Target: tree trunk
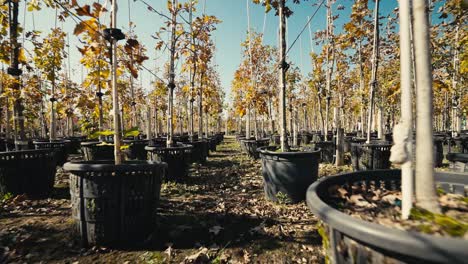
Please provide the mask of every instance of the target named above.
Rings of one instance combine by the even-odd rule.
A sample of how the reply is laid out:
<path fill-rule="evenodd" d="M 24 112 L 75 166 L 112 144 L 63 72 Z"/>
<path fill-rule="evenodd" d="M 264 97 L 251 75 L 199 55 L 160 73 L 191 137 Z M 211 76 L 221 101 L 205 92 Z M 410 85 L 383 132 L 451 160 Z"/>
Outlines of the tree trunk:
<path fill-rule="evenodd" d="M 152 138 L 152 113 L 150 104 L 148 104 L 147 109 L 147 114 L 146 112 L 147 118 L 147 125 L 146 129 L 147 129 L 146 133 L 147 137 L 145 137 L 149 140 L 153 139 Z"/>
<path fill-rule="evenodd" d="M 416 62 L 416 68 L 417 96 L 416 100 L 417 106 L 416 135 L 416 195 L 417 203 L 420 207 L 435 213 L 439 213 L 440 209 L 436 192 L 434 178 L 434 156 L 427 153 L 433 153 L 433 129 L 432 112 L 433 108 L 431 59 L 430 51 L 429 32 L 427 5 L 426 0 L 413 0 L 414 14 L 414 42 Z"/>
<path fill-rule="evenodd" d="M 336 134 L 336 155 L 335 164 L 336 166 L 340 166 L 344 165 L 344 144 L 343 140 L 344 132 L 341 125 L 341 115 L 340 111 L 337 111 L 336 120 L 337 133 Z M 344 101 L 342 95 L 339 96 L 340 109 L 344 108 Z"/>
<path fill-rule="evenodd" d="M 255 140 L 258 140 L 259 138 L 258 129 L 258 125 L 256 112 L 256 108 L 255 105 L 253 110 L 254 126 L 254 134 Z"/>
<path fill-rule="evenodd" d="M 203 103 L 202 105 L 203 95 L 202 91 L 203 87 L 203 79 L 204 75 L 202 72 L 200 79 L 200 87 L 198 97 L 199 95 L 198 115 L 199 113 L 198 126 L 198 135 L 200 139 L 203 138 L 204 138 L 203 131 Z"/>
<path fill-rule="evenodd" d="M 454 104 L 457 108 L 454 108 L 454 121 L 455 125 L 454 130 L 455 131 L 457 136 L 460 136 L 462 127 L 461 122 L 462 113 L 460 110 L 461 105 L 460 104 L 462 98 L 458 88 L 459 62 L 459 49 L 458 45 L 459 39 L 459 25 L 457 25 L 456 28 L 455 46 L 453 62 L 453 69 L 452 86 L 455 100 Z"/>
<path fill-rule="evenodd" d="M 286 25 L 286 20 L 284 12 L 285 4 L 285 0 L 280 0 L 279 5 L 280 35 L 280 51 L 279 55 L 280 67 L 280 74 L 279 79 L 280 93 L 279 97 L 280 105 L 280 117 L 281 123 L 280 127 L 281 147 L 281 151 L 285 152 L 289 151 L 289 147 L 287 139 L 286 126 L 286 78 L 286 72 L 289 67 L 286 62 Z"/>
<path fill-rule="evenodd" d="M 159 136 L 159 125 L 158 114 L 158 110 L 155 106 L 154 116 L 155 134 L 155 138 L 158 138 Z"/>
<path fill-rule="evenodd" d="M 117 40 L 113 38 L 111 43 L 112 47 L 112 92 L 113 102 L 114 124 L 114 147 L 115 165 L 120 165 L 122 162 L 121 149 L 121 129 L 119 125 L 120 116 L 119 105 L 118 91 L 117 82 Z M 112 1 L 112 10 L 111 17 L 112 23 L 111 28 L 116 27 L 117 9 L 117 5 L 116 1 Z"/>
<path fill-rule="evenodd" d="M 197 52 L 196 50 L 192 50 L 193 54 L 192 53 L 193 59 L 193 69 L 191 69 L 190 74 L 190 85 L 191 83 L 190 90 L 190 104 L 189 129 L 189 135 L 190 141 L 193 141 L 194 135 L 194 103 L 193 92 L 195 89 L 195 80 L 197 68 Z M 193 20 L 193 1 L 190 1 L 190 5 L 189 20 L 190 25 L 191 42 L 193 48 L 195 45 L 195 37 L 193 33 L 192 18 Z"/>
<path fill-rule="evenodd" d="M 172 26 L 171 32 L 170 55 L 169 81 L 168 86 L 169 93 L 168 94 L 168 114 L 167 127 L 168 125 L 167 132 L 167 147 L 171 147 L 174 145 L 173 138 L 174 129 L 173 122 L 173 100 L 175 84 L 175 63 L 176 41 L 176 32 L 177 14 L 176 10 L 177 6 L 177 0 L 172 0 L 172 4 L 173 10 L 171 11 L 172 15 L 171 28 Z"/>
<path fill-rule="evenodd" d="M 13 76 L 15 80 L 12 86 L 13 90 L 20 91 L 20 78 L 21 72 L 19 68 L 19 52 L 20 48 L 17 41 L 18 31 L 18 13 L 19 1 L 8 1 L 10 13 L 9 11 L 10 17 L 9 16 L 10 22 L 10 41 L 11 51 L 10 66 L 11 72 L 8 73 Z M 22 104 L 22 99 L 20 95 L 13 101 L 14 121 L 14 127 L 15 139 L 24 140 L 26 139 L 24 123 L 24 117 L 23 112 L 24 108 Z"/>
<path fill-rule="evenodd" d="M 250 139 L 251 135 L 251 120 L 250 116 L 251 110 L 250 112 L 250 107 L 247 108 L 246 123 L 246 139 Z"/>
<path fill-rule="evenodd" d="M 325 121 L 325 137 L 327 136 L 329 129 L 329 121 L 331 94 L 331 84 L 333 72 L 334 62 L 334 48 L 333 29 L 332 6 L 332 1 L 327 0 L 327 27 L 326 36 L 327 40 L 326 57 L 326 62 L 327 66 L 326 73 L 326 98 Z"/>
<path fill-rule="evenodd" d="M 371 134 L 373 119 L 375 105 L 374 100 L 376 90 L 377 86 L 377 75 L 379 59 L 379 0 L 376 0 L 374 10 L 374 36 L 373 45 L 372 64 L 371 81 L 370 86 L 369 109 L 368 121 L 367 134 L 367 143 L 371 142 Z"/>

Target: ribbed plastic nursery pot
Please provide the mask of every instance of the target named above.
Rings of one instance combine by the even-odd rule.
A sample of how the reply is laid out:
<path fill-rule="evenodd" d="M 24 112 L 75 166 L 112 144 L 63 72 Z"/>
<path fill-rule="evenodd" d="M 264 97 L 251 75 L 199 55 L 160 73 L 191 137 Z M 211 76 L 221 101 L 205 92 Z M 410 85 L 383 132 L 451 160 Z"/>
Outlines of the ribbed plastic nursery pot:
<path fill-rule="evenodd" d="M 310 144 L 310 143 L 312 140 L 312 135 L 308 133 L 305 133 L 301 134 L 301 139 L 303 144 L 306 145 Z"/>
<path fill-rule="evenodd" d="M 75 136 L 73 137 L 66 137 L 62 139 L 67 140 L 69 141 L 68 150 L 69 154 L 78 154 L 80 153 L 81 143 L 82 142 L 86 141 L 86 137 Z"/>
<path fill-rule="evenodd" d="M 435 166 L 437 167 L 441 167 L 443 164 L 444 153 L 443 152 L 443 139 L 441 138 L 435 137 L 434 140 L 434 158 Z"/>
<path fill-rule="evenodd" d="M 389 169 L 391 165 L 389 159 L 390 157 L 392 144 L 385 141 L 372 141 L 369 143 L 351 143 L 351 154 L 352 166 L 354 171 L 366 170 Z"/>
<path fill-rule="evenodd" d="M 35 149 L 50 149 L 48 150 L 54 151 L 57 156 L 57 165 L 62 166 L 67 160 L 69 155 L 70 147 L 70 141 L 66 140 L 59 140 L 55 141 L 33 141 L 33 143 L 35 147 Z"/>
<path fill-rule="evenodd" d="M 459 153 L 468 153 L 468 136 L 463 136 L 455 138 L 452 139 L 455 144 L 457 149 Z"/>
<path fill-rule="evenodd" d="M 316 143 L 318 142 L 322 142 L 324 140 L 324 136 L 319 133 L 321 132 L 315 132 L 312 136 L 312 142 Z"/>
<path fill-rule="evenodd" d="M 35 149 L 34 145 L 32 140 L 14 140 L 15 150 L 19 151 L 22 150 L 31 150 Z"/>
<path fill-rule="evenodd" d="M 47 197 L 53 189 L 55 178 L 57 162 L 57 156 L 53 150 L 47 149 L 43 149 L 39 150 L 28 150 L 4 152 L 0 152 L 0 195 L 8 193 L 15 195 L 23 194 L 24 193 L 33 198 L 38 198 Z"/>
<path fill-rule="evenodd" d="M 446 157 L 450 164 L 449 166 L 452 171 L 457 172 L 463 172 L 468 173 L 468 153 L 448 153 Z"/>
<path fill-rule="evenodd" d="M 167 173 L 165 179 L 167 181 L 181 181 L 188 176 L 188 169 L 191 162 L 191 155 L 193 147 L 192 145 L 178 144 L 173 147 L 148 146 L 144 148 L 148 151 L 148 156 L 150 160 L 155 161 L 163 162 L 167 163 L 168 168 Z"/>
<path fill-rule="evenodd" d="M 196 140 L 198 141 L 193 141 L 187 144 L 194 146 L 193 147 L 191 154 L 191 159 L 190 159 L 192 163 L 205 163 L 207 158 L 207 156 L 206 154 L 208 150 L 208 142 L 204 140 Z"/>
<path fill-rule="evenodd" d="M 258 149 L 262 162 L 262 173 L 264 181 L 264 188 L 266 199 L 276 202 L 281 195 L 286 195 L 291 203 L 297 203 L 305 199 L 307 187 L 317 179 L 318 175 L 318 167 L 320 156 L 320 150 L 315 150 L 291 152 L 275 152 L 279 149 L 276 147 L 262 147 Z"/>
<path fill-rule="evenodd" d="M 434 236 L 413 231 L 407 231 L 388 227 L 358 219 L 341 212 L 333 207 L 335 196 L 329 192 L 330 189 L 343 188 L 351 192 L 354 187 L 370 189 L 375 188 L 384 188 L 390 191 L 398 191 L 401 187 L 401 172 L 397 170 L 378 170 L 374 171 L 363 171 L 343 174 L 336 176 L 321 178 L 309 187 L 307 194 L 307 204 L 313 214 L 319 217 L 325 224 L 325 233 L 327 233 L 326 254 L 333 263 L 466 263 L 468 256 L 468 241 L 462 239 Z M 457 173 L 436 173 L 435 178 L 437 183 L 445 192 L 465 195 L 465 189 L 468 183 L 468 179 L 465 175 Z"/>
<path fill-rule="evenodd" d="M 147 160 L 147 152 L 145 149 L 149 142 L 148 140 L 135 139 L 137 140 L 123 140 L 124 144 L 130 146 L 124 152 L 126 156 L 127 160 Z"/>
<path fill-rule="evenodd" d="M 294 144 L 293 136 L 288 136 L 288 142 L 289 146 L 292 146 L 297 147 L 301 146 L 301 138 L 298 134 L 297 139 L 297 145 Z"/>
<path fill-rule="evenodd" d="M 265 147 L 269 145 L 269 139 L 267 138 L 264 139 L 257 139 L 259 140 L 252 139 L 248 139 L 250 140 L 245 139 L 241 141 L 243 145 L 244 149 L 244 151 L 250 158 L 254 159 L 258 159 L 259 157 L 259 152 L 256 150 L 261 147 Z"/>
<path fill-rule="evenodd" d="M 114 147 L 112 144 L 108 144 L 100 142 L 82 142 L 81 145 L 81 150 L 84 156 L 84 160 L 86 161 L 107 160 L 114 160 Z"/>
<path fill-rule="evenodd" d="M 209 150 L 214 152 L 216 151 L 217 143 L 217 139 L 214 137 L 210 137 L 207 139 L 209 142 Z"/>
<path fill-rule="evenodd" d="M 7 150 L 7 140 L 4 138 L 0 138 L 0 152 L 3 152 Z"/>
<path fill-rule="evenodd" d="M 332 141 L 320 141 L 322 142 L 317 142 L 314 144 L 316 149 L 321 149 L 320 158 L 320 162 L 327 163 L 333 163 L 336 150 L 336 146 L 334 142 Z"/>
<path fill-rule="evenodd" d="M 272 135 L 271 136 L 271 142 L 275 145 L 280 145 L 280 135 L 278 134 L 274 134 Z"/>
<path fill-rule="evenodd" d="M 85 161 L 81 162 L 69 162 L 64 165 L 64 169 L 70 172 L 70 186 L 72 213 L 76 228 L 80 234 L 83 246 L 131 246 L 142 243 L 152 234 L 156 226 L 157 209 L 160 197 L 161 180 L 166 170 L 166 164 L 152 161 L 128 161 L 120 165 L 115 165 L 113 161 Z"/>

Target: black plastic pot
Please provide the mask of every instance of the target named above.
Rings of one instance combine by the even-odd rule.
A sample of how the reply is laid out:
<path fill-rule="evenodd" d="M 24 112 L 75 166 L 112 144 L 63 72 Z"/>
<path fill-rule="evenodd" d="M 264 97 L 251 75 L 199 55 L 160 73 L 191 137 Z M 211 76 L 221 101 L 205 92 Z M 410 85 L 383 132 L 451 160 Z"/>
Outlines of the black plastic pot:
<path fill-rule="evenodd" d="M 353 170 L 357 171 L 366 170 L 389 169 L 392 163 L 389 160 L 391 152 L 390 150 L 392 145 L 387 142 L 383 141 L 371 141 L 369 144 L 365 143 L 351 143 L 351 158 Z"/>
<path fill-rule="evenodd" d="M 191 154 L 191 159 L 190 159 L 192 163 L 205 163 L 207 158 L 208 146 L 208 142 L 204 140 L 200 140 L 196 141 L 193 141 L 188 144 L 193 146 L 193 148 Z"/>
<path fill-rule="evenodd" d="M 270 138 L 272 143 L 275 145 L 280 145 L 281 143 L 281 136 L 277 134 L 272 134 Z"/>
<path fill-rule="evenodd" d="M 328 189 L 340 187 L 347 189 L 351 194 L 354 186 L 369 188 L 383 187 L 387 190 L 399 190 L 401 186 L 401 172 L 397 170 L 381 170 L 377 171 L 365 171 L 342 174 L 337 176 L 321 178 L 309 187 L 307 194 L 307 203 L 313 214 L 319 217 L 326 225 L 325 231 L 328 235 L 327 250 L 326 254 L 330 259 L 332 263 L 452 263 L 465 263 L 468 258 L 468 240 L 438 237 L 412 231 L 410 232 L 388 227 L 358 219 L 337 210 L 331 206 L 336 200 Z M 447 192 L 465 195 L 465 187 L 468 183 L 466 175 L 454 173 L 436 173 L 436 183 Z"/>
<path fill-rule="evenodd" d="M 167 173 L 165 179 L 167 181 L 180 181 L 184 179 L 188 176 L 188 168 L 191 161 L 191 155 L 193 147 L 194 146 L 190 145 L 179 144 L 174 147 L 165 147 L 149 146 L 145 147 L 149 154 L 149 159 L 153 161 L 165 162 L 168 166 Z"/>
<path fill-rule="evenodd" d="M 114 146 L 110 144 L 106 145 L 100 145 L 103 143 L 99 142 L 82 142 L 81 145 L 81 149 L 84 156 L 84 160 L 86 161 L 107 160 L 114 160 Z"/>
<path fill-rule="evenodd" d="M 457 172 L 468 172 L 468 153 L 448 153 L 446 157 L 450 164 L 449 166 L 452 171 Z"/>
<path fill-rule="evenodd" d="M 459 138 L 454 138 L 452 139 L 455 144 L 457 148 L 459 153 L 468 153 L 468 137 L 457 137 Z"/>
<path fill-rule="evenodd" d="M 95 245 L 100 246 L 132 246 L 143 243 L 153 232 L 156 226 L 157 209 L 160 197 L 161 180 L 165 172 L 166 164 L 157 162 L 139 161 L 132 161 L 116 166 L 113 161 L 86 161 L 84 162 L 69 162 L 64 165 L 64 169 L 70 172 L 70 187 L 72 211 L 72 216 L 76 223 L 76 227 L 80 234 L 83 246 Z"/>
<path fill-rule="evenodd" d="M 54 151 L 57 156 L 57 165 L 62 166 L 67 160 L 69 155 L 70 141 L 64 140 L 59 140 L 57 141 L 48 141 L 44 142 L 40 141 L 33 141 L 33 143 L 35 147 L 35 149 L 49 149 Z"/>
<path fill-rule="evenodd" d="M 278 147 L 260 147 L 258 151 L 262 160 L 262 171 L 264 182 L 264 189 L 267 200 L 276 201 L 280 198 L 280 193 L 287 196 L 292 203 L 297 203 L 304 200 L 306 192 L 308 186 L 316 180 L 318 176 L 318 167 L 320 155 L 320 150 L 291 152 L 275 152 Z"/>
<path fill-rule="evenodd" d="M 308 133 L 303 133 L 301 136 L 302 143 L 305 145 L 311 144 L 310 143 L 312 140 L 312 135 Z"/>
<path fill-rule="evenodd" d="M 35 149 L 34 145 L 32 140 L 15 140 L 14 142 L 15 146 L 15 150 L 19 151 L 22 150 L 31 150 Z M 37 140 L 35 141 L 39 141 L 41 140 Z"/>
<path fill-rule="evenodd" d="M 317 142 L 314 144 L 316 149 L 321 149 L 320 162 L 329 163 L 333 163 L 335 154 L 336 152 L 336 146 L 334 142 L 332 141 L 324 141 L 320 142 Z"/>
<path fill-rule="evenodd" d="M 57 156 L 53 150 L 47 149 L 42 149 L 40 150 L 29 150 L 5 152 L 0 152 L 0 196 L 9 193 L 16 195 L 26 193 L 29 197 L 40 198 L 48 196 L 53 189 L 55 178 L 57 162 Z"/>
<path fill-rule="evenodd" d="M 294 144 L 293 136 L 288 136 L 288 142 L 289 146 L 296 147 L 300 147 L 301 145 L 301 136 L 299 135 L 297 135 L 297 145 Z"/>
<path fill-rule="evenodd" d="M 269 145 L 269 139 L 267 138 L 263 139 L 257 139 L 259 140 L 251 139 L 249 140 L 245 139 L 241 141 L 244 146 L 245 150 L 245 152 L 249 157 L 253 159 L 257 159 L 259 158 L 259 154 L 257 150 L 257 149 L 261 147 L 265 147 Z"/>
<path fill-rule="evenodd" d="M 3 152 L 7 150 L 7 140 L 4 138 L 0 138 L 0 152 Z"/>
<path fill-rule="evenodd" d="M 147 160 L 147 152 L 145 148 L 148 144 L 149 140 L 123 140 L 124 145 L 129 145 L 129 148 L 124 151 L 124 152 L 126 156 L 127 160 Z"/>
<path fill-rule="evenodd" d="M 165 146 L 167 143 L 167 139 L 163 137 L 157 137 L 159 138 L 154 138 L 150 139 L 148 145 L 151 146 Z"/>
<path fill-rule="evenodd" d="M 209 150 L 213 152 L 217 151 L 216 150 L 217 144 L 217 139 L 214 137 L 210 137 L 207 139 L 209 143 Z"/>
<path fill-rule="evenodd" d="M 67 137 L 62 139 L 70 141 L 69 142 L 68 146 L 68 150 L 69 154 L 79 154 L 80 152 L 81 146 L 81 142 L 85 142 L 86 140 L 86 138 L 77 136 L 78 137 Z"/>
<path fill-rule="evenodd" d="M 435 166 L 437 167 L 441 167 L 443 164 L 444 155 L 443 150 L 443 139 L 439 138 L 434 138 L 434 158 Z"/>
<path fill-rule="evenodd" d="M 322 142 L 324 140 L 324 136 L 319 133 L 314 133 L 312 136 L 312 142 L 316 143 L 318 142 Z"/>

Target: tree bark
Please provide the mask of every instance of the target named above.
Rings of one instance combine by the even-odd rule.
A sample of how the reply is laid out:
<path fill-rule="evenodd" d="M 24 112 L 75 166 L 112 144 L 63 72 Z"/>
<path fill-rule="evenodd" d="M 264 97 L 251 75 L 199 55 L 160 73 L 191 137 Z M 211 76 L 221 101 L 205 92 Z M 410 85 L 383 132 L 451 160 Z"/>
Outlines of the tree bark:
<path fill-rule="evenodd" d="M 20 90 L 20 77 L 21 73 L 19 69 L 19 50 L 20 48 L 17 41 L 18 33 L 18 25 L 19 1 L 8 1 L 10 13 L 10 34 L 11 56 L 10 67 L 14 72 L 13 76 L 15 80 L 12 86 L 13 90 L 18 91 Z M 15 139 L 24 140 L 26 139 L 24 123 L 24 117 L 23 112 L 24 108 L 22 104 L 22 99 L 20 95 L 13 101 L 14 123 L 14 127 Z"/>
<path fill-rule="evenodd" d="M 114 127 L 114 147 L 115 165 L 120 165 L 122 162 L 121 149 L 121 129 L 119 124 L 120 118 L 118 91 L 117 82 L 117 40 L 113 38 L 111 43 L 112 47 L 112 76 L 111 80 L 112 84 L 113 109 L 114 119 L 113 123 Z M 111 27 L 116 27 L 117 11 L 117 1 L 112 1 L 112 6 L 111 21 L 112 23 Z"/>
<path fill-rule="evenodd" d="M 280 68 L 279 84 L 280 88 L 280 93 L 279 97 L 280 101 L 280 117 L 281 123 L 280 127 L 281 147 L 281 151 L 285 152 L 289 151 L 289 147 L 287 139 L 286 126 L 287 126 L 286 119 L 286 79 L 285 79 L 288 66 L 286 62 L 286 18 L 284 12 L 285 4 L 285 0 L 280 0 L 279 4 L 279 8 L 280 36 L 280 50 L 279 54 Z"/>
<path fill-rule="evenodd" d="M 171 11 L 172 15 L 171 20 L 171 32 L 170 55 L 170 61 L 168 91 L 169 89 L 168 98 L 168 109 L 167 132 L 167 147 L 171 147 L 174 145 L 173 138 L 174 129 L 173 122 L 173 102 L 175 83 L 175 64 L 176 42 L 176 34 L 177 12 L 176 13 L 177 5 L 177 0 L 172 0 L 172 4 L 173 10 Z"/>
<path fill-rule="evenodd" d="M 377 75 L 379 59 L 379 0 L 375 0 L 374 17 L 374 37 L 373 44 L 372 65 L 371 80 L 370 87 L 369 110 L 368 122 L 367 131 L 367 143 L 371 142 L 371 133 L 375 106 L 374 99 L 377 86 Z"/>
<path fill-rule="evenodd" d="M 433 126 L 432 113 L 433 109 L 432 101 L 433 97 L 432 92 L 432 77 L 428 17 L 426 0 L 413 0 L 414 20 L 414 42 L 416 62 L 416 68 L 417 96 L 416 101 L 417 105 L 416 134 L 416 195 L 417 203 L 420 207 L 435 213 L 439 213 L 440 209 L 436 193 L 434 178 L 434 156 L 427 153 L 433 153 Z"/>

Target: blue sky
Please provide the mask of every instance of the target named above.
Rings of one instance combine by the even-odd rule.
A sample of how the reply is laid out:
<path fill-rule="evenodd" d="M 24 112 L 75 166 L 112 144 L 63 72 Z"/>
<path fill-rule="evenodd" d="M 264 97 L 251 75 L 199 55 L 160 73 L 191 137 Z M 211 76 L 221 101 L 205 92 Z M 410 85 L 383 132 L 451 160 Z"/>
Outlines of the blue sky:
<path fill-rule="evenodd" d="M 234 73 L 241 60 L 241 50 L 240 43 L 245 38 L 247 30 L 247 15 L 246 0 L 206 0 L 206 14 L 215 15 L 223 21 L 214 35 L 217 48 L 215 58 L 221 77 L 223 88 L 229 97 L 230 86 Z M 146 45 L 150 59 L 145 65 L 152 70 L 155 64 L 162 65 L 167 61 L 169 55 L 154 51 L 155 41 L 151 36 L 162 26 L 163 18 L 154 13 L 150 12 L 144 4 L 138 0 L 118 0 L 119 7 L 118 16 L 118 26 L 126 31 L 128 27 L 129 15 L 129 3 L 130 5 L 130 18 L 136 25 L 136 32 L 140 40 Z M 295 14 L 288 21 L 288 38 L 291 44 L 304 26 L 307 20 L 307 16 L 311 16 L 318 7 L 311 4 L 320 1 L 310 0 L 293 6 L 292 1 L 288 1 Z M 307 28 L 289 54 L 290 60 L 300 67 L 305 75 L 312 69 L 308 54 L 311 48 Z M 44 32 L 44 36 L 54 25 L 55 12 L 48 10 L 44 10 L 34 15 L 35 28 Z M 274 16 L 274 12 L 270 12 L 266 17 L 265 43 L 276 45 L 277 39 L 278 18 Z M 76 37 L 70 35 L 72 75 L 75 80 L 79 82 L 81 75 L 81 66 L 79 66 L 79 54 L 76 48 L 79 44 Z M 251 28 L 257 31 L 262 31 L 264 18 L 264 7 L 250 3 Z M 345 6 L 345 10 L 339 11 L 340 17 L 336 22 L 337 32 L 341 31 L 342 25 L 347 22 L 353 1 L 347 0 L 338 0 L 334 7 L 340 4 Z M 323 5 L 311 22 L 312 32 L 323 29 L 325 25 L 325 9 Z M 392 11 L 397 5 L 397 0 L 382 0 L 381 5 L 381 15 L 385 15 Z M 157 10 L 167 14 L 166 7 L 166 0 L 147 0 L 145 1 Z M 152 77 L 148 72 L 143 71 L 141 75 L 143 85 L 148 87 Z M 66 32 L 73 32 L 75 22 L 70 19 L 62 25 Z M 32 16 L 29 12 L 26 17 L 26 30 L 32 29 Z M 202 11 L 205 0 L 199 0 L 198 10 Z M 102 5 L 107 1 L 101 0 Z M 370 7 L 374 8 L 371 0 Z M 110 19 L 105 19 L 107 24 Z M 157 74 L 162 77 L 162 72 Z M 86 0 L 90 3 L 95 1 Z M 82 0 L 80 4 L 86 2 Z"/>

